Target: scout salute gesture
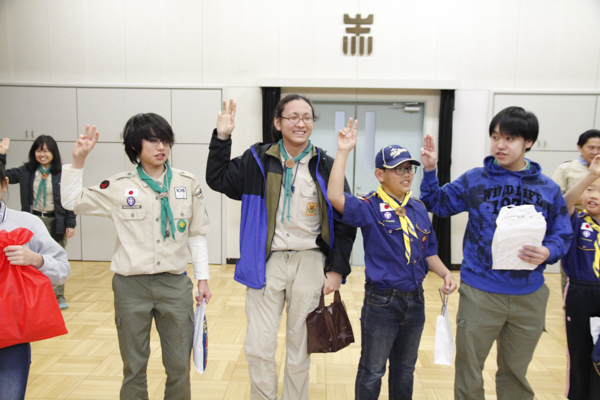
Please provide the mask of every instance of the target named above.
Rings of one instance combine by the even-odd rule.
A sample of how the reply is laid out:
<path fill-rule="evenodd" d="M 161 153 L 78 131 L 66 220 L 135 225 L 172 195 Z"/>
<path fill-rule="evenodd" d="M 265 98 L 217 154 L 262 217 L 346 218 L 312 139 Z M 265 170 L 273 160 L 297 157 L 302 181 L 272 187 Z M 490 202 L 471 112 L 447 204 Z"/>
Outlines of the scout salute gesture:
<path fill-rule="evenodd" d="M 168 160 L 175 136 L 167 121 L 157 114 L 137 114 L 126 123 L 123 133 L 125 151 L 132 163 L 138 166 L 136 170 L 115 175 L 94 187 L 82 189 L 82 177 L 84 161 L 97 142 L 99 134 L 94 126 L 78 138 L 73 150 L 73 164 L 63 166 L 61 194 L 65 208 L 74 210 L 76 214 L 101 216 L 111 218 L 117 231 L 118 241 L 111 263 L 115 304 L 115 316 L 122 359 L 124 378 L 120 395 L 121 399 L 148 399 L 146 368 L 150 352 L 150 329 L 154 318 L 160 337 L 164 364 L 167 376 L 164 399 L 190 399 L 190 358 L 193 335 L 193 284 L 185 273 L 189 253 L 192 259 L 194 278 L 198 280 L 199 302 L 204 298 L 208 304 L 211 297 L 207 282 L 209 276 L 206 237 L 210 223 L 204 205 L 202 191 L 193 175 L 170 167 Z"/>

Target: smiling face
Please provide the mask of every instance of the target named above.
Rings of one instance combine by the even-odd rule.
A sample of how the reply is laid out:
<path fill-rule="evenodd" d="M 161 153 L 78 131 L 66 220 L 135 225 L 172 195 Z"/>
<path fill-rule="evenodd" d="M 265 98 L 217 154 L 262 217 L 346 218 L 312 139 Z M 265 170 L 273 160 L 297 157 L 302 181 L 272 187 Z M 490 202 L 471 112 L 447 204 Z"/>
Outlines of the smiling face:
<path fill-rule="evenodd" d="M 139 155 L 141 166 L 147 172 L 160 169 L 162 172 L 163 164 L 169 159 L 171 147 L 169 144 L 157 139 L 145 140 L 147 139 L 142 139 L 142 149 Z"/>
<path fill-rule="evenodd" d="M 532 140 L 525 141 L 524 137 L 507 135 L 507 134 L 499 132 L 499 126 L 496 126 L 490 137 L 491 147 L 491 153 L 494 157 L 499 165 L 508 170 L 513 171 L 518 171 L 525 167 L 526 163 L 524 159 L 526 149 L 530 148 L 533 144 Z"/>
<path fill-rule="evenodd" d="M 586 211 L 597 221 L 600 216 L 600 178 L 591 184 L 584 192 L 582 196 L 582 203 Z"/>
<path fill-rule="evenodd" d="M 47 168 L 51 163 L 53 159 L 53 155 L 52 154 L 48 149 L 48 148 L 45 142 L 42 146 L 35 150 L 35 155 L 36 161 L 40 164 L 45 168 Z"/>
<path fill-rule="evenodd" d="M 375 175 L 382 185 L 385 191 L 390 195 L 399 200 L 403 199 L 404 195 L 409 191 L 414 177 L 415 176 L 407 171 L 400 175 L 396 174 L 395 169 L 384 169 L 375 169 Z M 413 166 L 408 160 L 397 167 L 405 168 L 409 168 Z"/>
<path fill-rule="evenodd" d="M 281 115 L 283 118 L 274 118 L 274 124 L 277 130 L 281 131 L 283 139 L 283 144 L 286 150 L 290 153 L 290 157 L 294 157 L 300 154 L 306 147 L 313 130 L 313 122 L 306 123 L 302 118 L 310 118 L 314 117 L 311 106 L 305 100 L 294 100 L 287 103 Z M 298 123 L 293 123 L 287 118 L 299 117 Z"/>

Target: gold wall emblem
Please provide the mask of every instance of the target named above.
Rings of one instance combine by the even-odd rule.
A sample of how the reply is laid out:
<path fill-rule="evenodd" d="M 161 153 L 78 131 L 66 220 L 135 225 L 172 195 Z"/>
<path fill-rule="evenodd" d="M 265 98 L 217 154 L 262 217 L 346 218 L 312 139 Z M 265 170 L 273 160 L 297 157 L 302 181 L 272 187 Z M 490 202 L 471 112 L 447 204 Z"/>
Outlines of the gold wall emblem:
<path fill-rule="evenodd" d="M 374 20 L 373 14 L 371 14 L 365 18 L 361 18 L 361 14 L 357 14 L 355 18 L 350 18 L 349 14 L 344 14 L 344 25 L 356 25 L 353 27 L 346 27 L 346 33 L 353 34 L 350 38 L 350 54 L 355 55 L 357 51 L 357 37 L 358 39 L 358 52 L 361 57 L 365 54 L 365 36 L 360 35 L 370 33 L 370 27 L 364 27 L 361 25 L 372 25 Z M 373 48 L 373 37 L 368 35 L 366 50 L 367 55 L 371 55 Z M 348 42 L 349 36 L 345 36 L 343 39 L 343 51 L 346 56 L 348 53 Z"/>

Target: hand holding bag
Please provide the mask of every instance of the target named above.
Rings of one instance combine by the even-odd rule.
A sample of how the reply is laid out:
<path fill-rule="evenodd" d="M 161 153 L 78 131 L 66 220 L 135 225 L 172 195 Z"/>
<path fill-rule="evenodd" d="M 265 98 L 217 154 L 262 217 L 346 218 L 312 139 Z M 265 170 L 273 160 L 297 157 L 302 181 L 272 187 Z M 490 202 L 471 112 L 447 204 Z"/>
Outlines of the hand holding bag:
<path fill-rule="evenodd" d="M 319 305 L 315 310 L 308 314 L 306 322 L 308 335 L 307 344 L 307 354 L 336 352 L 346 347 L 355 341 L 351 325 L 345 307 L 340 296 L 339 291 L 335 291 L 334 302 L 325 308 L 324 303 L 324 296 L 322 292 Z"/>
<path fill-rule="evenodd" d="M 448 309 L 447 305 L 448 305 L 449 294 L 445 294 L 441 289 L 439 289 L 442 302 L 441 314 L 437 317 L 436 326 L 434 360 L 434 364 L 451 365 L 453 360 L 455 348 Z"/>
<path fill-rule="evenodd" d="M 0 251 L 0 348 L 50 338 L 68 333 L 49 278 L 33 266 L 27 266 L 11 265 L 7 259 L 4 252 Z M 23 245 L 31 239 L 34 233 L 24 228 L 18 228 L 10 232 L 4 230 L 0 231 L 0 249 L 10 245 Z"/>

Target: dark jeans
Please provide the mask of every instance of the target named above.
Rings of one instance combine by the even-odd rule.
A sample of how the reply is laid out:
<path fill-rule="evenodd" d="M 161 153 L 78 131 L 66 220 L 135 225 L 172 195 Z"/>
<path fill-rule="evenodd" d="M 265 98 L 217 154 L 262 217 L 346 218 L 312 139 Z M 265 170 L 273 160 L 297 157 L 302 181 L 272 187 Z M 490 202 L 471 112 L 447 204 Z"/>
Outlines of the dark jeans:
<path fill-rule="evenodd" d="M 362 337 L 361 356 L 355 386 L 355 399 L 359 400 L 372 399 L 378 399 L 381 387 L 381 379 L 384 375 L 386 370 L 386 364 L 389 358 L 389 399 L 411 399 L 413 391 L 414 370 L 418 355 L 418 350 L 425 320 L 423 289 L 420 288 L 412 292 L 404 292 L 396 290 L 379 290 L 373 285 L 368 282 L 365 286 L 365 296 L 361 314 L 361 333 Z"/>
<path fill-rule="evenodd" d="M 3 348 L 0 349 L 0 400 L 24 400 L 25 395 L 31 360 L 31 348 L 29 343 L 24 343 Z"/>

